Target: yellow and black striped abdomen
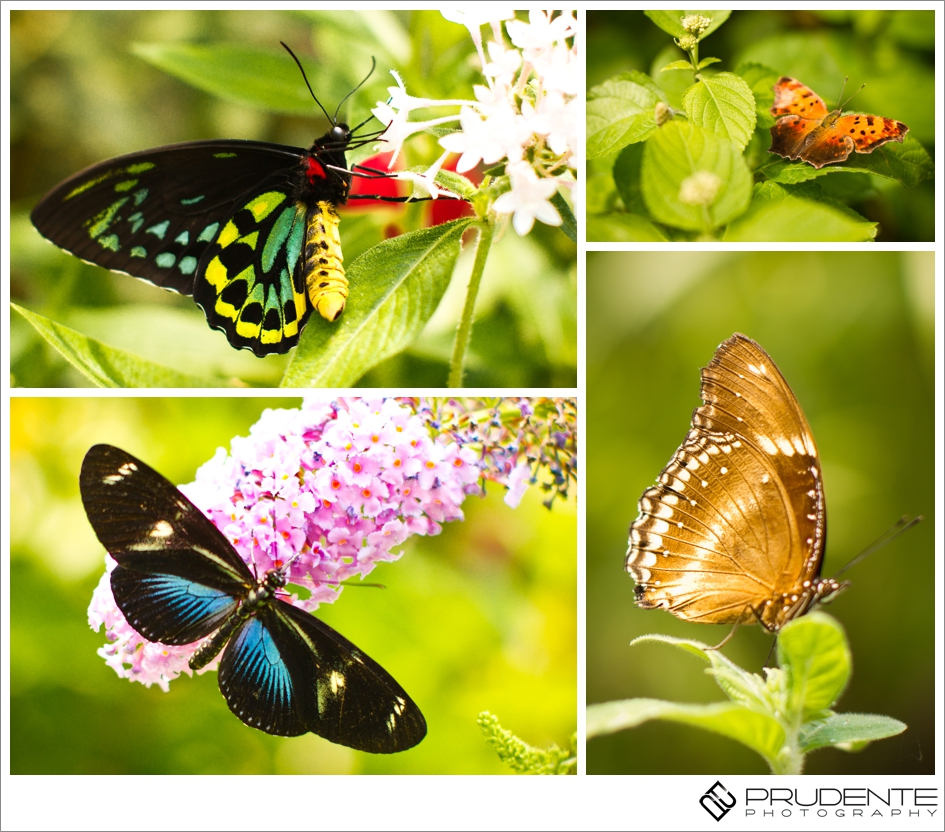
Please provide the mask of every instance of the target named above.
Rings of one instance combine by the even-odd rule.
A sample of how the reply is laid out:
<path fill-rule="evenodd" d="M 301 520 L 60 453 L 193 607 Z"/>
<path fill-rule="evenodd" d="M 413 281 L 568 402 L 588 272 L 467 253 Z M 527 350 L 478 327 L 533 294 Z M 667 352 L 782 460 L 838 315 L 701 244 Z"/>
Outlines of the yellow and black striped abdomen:
<path fill-rule="evenodd" d="M 326 201 L 319 201 L 308 212 L 306 227 L 303 270 L 304 281 L 312 306 L 321 316 L 330 321 L 336 320 L 344 310 L 348 291 L 348 283 L 343 266 L 343 257 L 339 232 L 339 217 L 333 204 Z"/>

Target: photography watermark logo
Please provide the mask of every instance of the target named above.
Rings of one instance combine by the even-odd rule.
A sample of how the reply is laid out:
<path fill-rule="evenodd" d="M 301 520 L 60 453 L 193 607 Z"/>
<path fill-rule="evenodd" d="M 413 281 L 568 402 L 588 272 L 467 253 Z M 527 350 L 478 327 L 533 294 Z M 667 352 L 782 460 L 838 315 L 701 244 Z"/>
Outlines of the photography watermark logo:
<path fill-rule="evenodd" d="M 736 805 L 736 798 L 722 785 L 720 781 L 716 781 L 702 796 L 699 801 L 700 805 L 718 822 Z"/>

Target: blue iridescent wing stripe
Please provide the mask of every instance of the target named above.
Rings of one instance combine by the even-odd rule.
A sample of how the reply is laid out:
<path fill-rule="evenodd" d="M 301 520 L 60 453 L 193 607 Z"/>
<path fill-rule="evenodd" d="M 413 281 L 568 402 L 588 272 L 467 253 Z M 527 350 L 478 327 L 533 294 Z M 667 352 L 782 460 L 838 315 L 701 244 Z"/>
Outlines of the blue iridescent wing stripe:
<path fill-rule="evenodd" d="M 172 645 L 190 644 L 206 636 L 218 628 L 229 615 L 237 610 L 237 599 L 227 592 L 178 575 L 156 572 L 150 573 L 131 570 L 118 565 L 111 574 L 111 586 L 116 602 L 130 624 L 140 633 L 151 641 Z"/>
<path fill-rule="evenodd" d="M 232 712 L 248 725 L 271 734 L 283 736 L 299 736 L 309 730 L 298 714 L 297 699 L 305 692 L 298 689 L 298 671 L 294 677 L 285 660 L 285 649 L 288 644 L 284 627 L 269 607 L 247 620 L 240 630 L 232 637 L 223 655 L 219 670 L 219 687 Z"/>

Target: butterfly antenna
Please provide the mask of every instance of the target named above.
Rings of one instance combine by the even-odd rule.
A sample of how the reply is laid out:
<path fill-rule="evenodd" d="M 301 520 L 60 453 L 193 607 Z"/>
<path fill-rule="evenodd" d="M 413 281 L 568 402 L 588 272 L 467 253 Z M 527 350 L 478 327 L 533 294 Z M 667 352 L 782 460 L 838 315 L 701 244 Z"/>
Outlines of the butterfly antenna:
<path fill-rule="evenodd" d="M 352 579 L 346 579 L 335 583 L 335 585 L 368 588 L 387 589 L 386 585 L 379 583 L 355 581 Z"/>
<path fill-rule="evenodd" d="M 844 81 L 838 101 L 838 109 L 842 110 L 849 102 L 857 94 L 866 86 L 865 83 L 856 91 L 850 97 L 843 101 L 843 93 L 849 76 L 847 76 Z"/>
<path fill-rule="evenodd" d="M 837 576 L 844 572 L 861 561 L 869 555 L 891 542 L 896 538 L 919 523 L 923 520 L 923 516 L 919 516 L 909 519 L 904 516 L 892 527 L 884 533 L 864 550 L 856 556 L 836 573 Z"/>
<path fill-rule="evenodd" d="M 343 104 L 365 84 L 374 72 L 376 65 L 376 60 L 372 55 L 372 66 L 368 73 L 360 83 L 343 98 L 336 109 L 333 123 L 337 123 L 337 116 Z M 371 119 L 367 119 L 366 121 L 357 127 L 364 126 L 362 125 Z"/>
<path fill-rule="evenodd" d="M 326 117 L 333 125 L 337 123 L 336 119 L 332 118 L 324 107 L 317 98 L 314 93 L 301 63 L 295 54 L 286 43 L 280 41 L 281 45 L 287 50 L 298 66 L 301 72 L 312 97 L 323 113 Z"/>

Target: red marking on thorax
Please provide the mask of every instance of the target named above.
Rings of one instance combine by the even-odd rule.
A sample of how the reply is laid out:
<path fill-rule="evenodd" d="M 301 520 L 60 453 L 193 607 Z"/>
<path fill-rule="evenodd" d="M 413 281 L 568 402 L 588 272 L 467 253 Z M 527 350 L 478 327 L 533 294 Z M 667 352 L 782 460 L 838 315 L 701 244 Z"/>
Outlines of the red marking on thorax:
<path fill-rule="evenodd" d="M 324 180 L 327 179 L 327 175 L 321 163 L 315 157 L 308 157 L 306 161 L 306 175 L 310 183 L 314 184 L 316 178 Z"/>

